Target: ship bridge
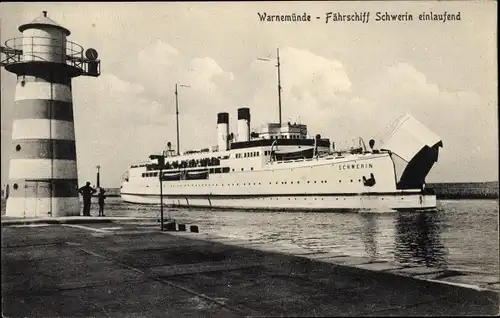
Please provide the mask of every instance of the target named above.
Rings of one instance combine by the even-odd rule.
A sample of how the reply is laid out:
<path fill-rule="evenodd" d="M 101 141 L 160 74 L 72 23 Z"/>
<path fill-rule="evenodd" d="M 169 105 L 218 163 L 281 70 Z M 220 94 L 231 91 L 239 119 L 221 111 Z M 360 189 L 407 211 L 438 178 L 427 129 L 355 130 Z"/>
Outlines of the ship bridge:
<path fill-rule="evenodd" d="M 275 123 L 270 123 L 263 125 L 259 134 L 259 137 L 263 139 L 307 139 L 307 125 L 300 124 L 288 122 L 283 124 Z"/>

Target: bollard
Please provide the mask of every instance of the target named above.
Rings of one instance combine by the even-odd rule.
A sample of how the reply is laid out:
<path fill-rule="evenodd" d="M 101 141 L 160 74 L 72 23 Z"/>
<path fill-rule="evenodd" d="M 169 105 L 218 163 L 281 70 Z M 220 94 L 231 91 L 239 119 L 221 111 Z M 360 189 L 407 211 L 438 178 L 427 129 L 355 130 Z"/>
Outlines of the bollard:
<path fill-rule="evenodd" d="M 191 225 L 190 227 L 190 231 L 194 233 L 198 233 L 199 231 L 198 226 L 194 225 Z"/>
<path fill-rule="evenodd" d="M 186 231 L 186 225 L 184 224 L 178 224 L 178 231 Z"/>
<path fill-rule="evenodd" d="M 166 222 L 164 226 L 164 230 L 169 231 L 176 231 L 176 223 L 174 222 Z"/>

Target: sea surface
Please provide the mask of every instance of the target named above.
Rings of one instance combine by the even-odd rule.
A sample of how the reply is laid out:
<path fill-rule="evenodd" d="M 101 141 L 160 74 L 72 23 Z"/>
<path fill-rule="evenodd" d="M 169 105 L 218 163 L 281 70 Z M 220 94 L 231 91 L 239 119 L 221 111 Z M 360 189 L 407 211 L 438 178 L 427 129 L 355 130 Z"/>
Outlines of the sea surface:
<path fill-rule="evenodd" d="M 390 261 L 399 264 L 407 264 L 460 271 L 466 274 L 491 275 L 499 275 L 499 200 L 438 200 L 437 212 L 390 212 L 386 213 L 374 212 L 353 213 L 321 212 L 289 212 L 239 211 L 208 209 L 176 208 L 164 207 L 164 217 L 174 219 L 179 223 L 199 226 L 200 232 L 261 243 L 294 246 L 318 252 L 333 252 L 353 256 L 363 256 L 378 260 Z M 160 217 L 160 207 L 153 205 L 140 205 L 125 203 L 118 197 L 107 198 L 105 210 L 106 216 Z M 91 214 L 98 215 L 97 205 L 93 203 Z M 5 212 L 4 199 L 2 201 L 2 216 Z"/>
<path fill-rule="evenodd" d="M 174 219 L 179 223 L 198 225 L 201 232 L 262 243 L 302 247 L 311 251 L 340 253 L 352 256 L 363 256 L 379 260 L 391 261 L 400 264 L 408 264 L 461 271 L 468 274 L 491 275 L 499 275 L 499 205 L 497 200 L 439 200 L 437 212 L 388 212 L 339 213 L 244 211 L 218 210 L 214 209 L 164 208 L 164 217 Z M 106 216 L 115 216 L 160 217 L 160 207 L 129 204 L 124 202 L 119 198 L 109 198 L 106 207 Z M 96 205 L 91 213 L 98 214 Z"/>

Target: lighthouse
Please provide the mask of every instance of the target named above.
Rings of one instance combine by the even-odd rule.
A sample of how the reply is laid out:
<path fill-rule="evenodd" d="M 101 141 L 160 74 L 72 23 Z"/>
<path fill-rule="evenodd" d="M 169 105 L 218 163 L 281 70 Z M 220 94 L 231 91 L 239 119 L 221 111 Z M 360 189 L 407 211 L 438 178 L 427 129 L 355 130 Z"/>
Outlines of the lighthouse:
<path fill-rule="evenodd" d="M 100 62 L 97 58 L 97 52 L 93 49 L 84 50 L 82 46 L 67 40 L 70 31 L 49 18 L 45 10 L 38 18 L 19 27 L 22 36 L 7 40 L 1 50 L 2 56 L 1 65 L 8 71 L 15 74 L 17 78 L 14 100 L 11 152 L 9 171 L 9 185 L 10 191 L 6 206 L 6 215 L 13 217 L 42 217 L 73 216 L 80 215 L 80 206 L 78 192 L 77 164 L 72 91 L 72 78 L 79 76 L 89 76 L 96 77 L 100 75 Z"/>

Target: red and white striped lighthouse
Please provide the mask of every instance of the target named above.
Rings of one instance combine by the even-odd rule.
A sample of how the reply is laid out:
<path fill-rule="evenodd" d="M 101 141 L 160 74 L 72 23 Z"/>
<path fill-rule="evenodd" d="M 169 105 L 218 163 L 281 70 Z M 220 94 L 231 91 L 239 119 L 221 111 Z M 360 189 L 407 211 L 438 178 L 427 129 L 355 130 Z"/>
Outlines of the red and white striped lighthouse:
<path fill-rule="evenodd" d="M 45 10 L 41 16 L 31 22 L 18 27 L 23 36 L 5 41 L 6 47 L 2 47 L 2 52 L 5 56 L 1 62 L 7 71 L 17 74 L 17 82 L 14 101 L 14 114 L 12 130 L 12 145 L 9 174 L 10 195 L 7 200 L 6 215 L 16 217 L 28 217 L 69 216 L 80 215 L 73 108 L 72 88 L 71 84 L 72 78 L 82 75 L 97 77 L 100 73 L 96 50 L 88 49 L 84 58 L 82 46 L 65 39 L 71 32 L 50 19 Z"/>

